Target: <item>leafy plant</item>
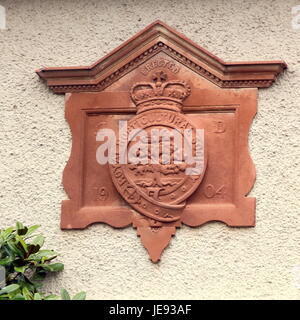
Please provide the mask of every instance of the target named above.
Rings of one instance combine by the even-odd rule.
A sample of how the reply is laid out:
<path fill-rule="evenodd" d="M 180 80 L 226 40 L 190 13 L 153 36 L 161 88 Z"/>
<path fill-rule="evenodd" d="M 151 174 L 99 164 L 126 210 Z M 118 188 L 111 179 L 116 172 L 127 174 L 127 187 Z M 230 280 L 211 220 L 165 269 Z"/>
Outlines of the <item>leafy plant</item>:
<path fill-rule="evenodd" d="M 71 300 L 69 293 L 63 288 L 60 297 L 54 294 L 46 295 L 40 291 L 43 281 L 48 273 L 55 273 L 63 270 L 65 266 L 61 263 L 53 263 L 53 260 L 57 257 L 57 253 L 52 250 L 41 250 L 44 243 L 44 237 L 40 234 L 35 234 L 36 230 L 41 226 L 35 225 L 27 227 L 18 221 L 15 227 L 11 227 L 6 229 L 0 230 L 0 267 L 5 267 L 6 277 L 6 286 L 0 290 L 0 300 L 56 300 L 60 298 L 63 300 Z M 84 300 L 86 296 L 86 292 L 80 292 L 73 297 L 73 300 Z"/>

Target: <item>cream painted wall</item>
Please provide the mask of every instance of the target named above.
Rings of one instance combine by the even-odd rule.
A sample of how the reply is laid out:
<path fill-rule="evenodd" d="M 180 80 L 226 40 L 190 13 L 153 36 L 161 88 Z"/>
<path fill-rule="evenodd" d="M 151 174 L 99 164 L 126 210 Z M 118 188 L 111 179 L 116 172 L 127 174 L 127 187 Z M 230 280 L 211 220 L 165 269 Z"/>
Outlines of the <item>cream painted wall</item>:
<path fill-rule="evenodd" d="M 47 246 L 61 253 L 60 260 L 65 263 L 65 271 L 55 278 L 48 278 L 47 291 L 58 291 L 62 286 L 73 292 L 87 290 L 89 299 L 192 299 L 283 298 L 300 299 L 300 291 L 292 280 L 300 274 L 294 271 L 295 266 L 300 268 L 299 169 L 300 69 L 300 30 L 293 30 L 291 8 L 300 4 L 300 0 L 254 1 L 195 1 L 174 0 L 154 1 L 150 0 L 96 1 L 75 0 L 69 1 L 33 1 L 8 0 L 0 2 L 7 10 L 7 30 L 0 31 L 0 227 L 8 226 L 18 220 L 28 224 L 40 223 L 47 238 Z M 229 228 L 220 223 L 211 223 L 199 228 L 182 227 L 163 255 L 162 263 L 152 265 L 133 228 L 115 230 L 105 225 L 94 225 L 83 231 L 61 231 L 59 227 L 60 203 L 66 196 L 61 184 L 61 175 L 69 156 L 71 144 L 70 130 L 64 119 L 64 97 L 50 92 L 34 73 L 35 69 L 46 66 L 88 65 L 104 55 L 156 19 L 160 19 L 223 59 L 231 61 L 284 59 L 290 68 L 272 88 L 260 90 L 258 113 L 251 128 L 250 143 L 251 154 L 257 169 L 257 181 L 250 195 L 257 197 L 257 227 L 247 229 Z"/>

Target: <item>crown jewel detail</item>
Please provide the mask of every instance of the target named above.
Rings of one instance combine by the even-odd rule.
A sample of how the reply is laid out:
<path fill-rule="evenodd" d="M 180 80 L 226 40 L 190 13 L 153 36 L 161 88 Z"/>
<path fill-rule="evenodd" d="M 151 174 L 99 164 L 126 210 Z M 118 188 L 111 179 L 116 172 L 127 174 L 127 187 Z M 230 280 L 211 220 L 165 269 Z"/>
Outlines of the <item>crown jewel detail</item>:
<path fill-rule="evenodd" d="M 131 90 L 131 97 L 133 101 L 136 105 L 138 109 L 138 113 L 145 111 L 148 107 L 152 106 L 153 108 L 157 107 L 161 107 L 169 109 L 176 109 L 176 111 L 180 110 L 184 99 L 190 95 L 191 90 L 188 84 L 187 85 L 184 81 L 176 80 L 167 81 L 167 74 L 162 71 L 152 74 L 152 82 L 141 82 L 134 84 Z"/>

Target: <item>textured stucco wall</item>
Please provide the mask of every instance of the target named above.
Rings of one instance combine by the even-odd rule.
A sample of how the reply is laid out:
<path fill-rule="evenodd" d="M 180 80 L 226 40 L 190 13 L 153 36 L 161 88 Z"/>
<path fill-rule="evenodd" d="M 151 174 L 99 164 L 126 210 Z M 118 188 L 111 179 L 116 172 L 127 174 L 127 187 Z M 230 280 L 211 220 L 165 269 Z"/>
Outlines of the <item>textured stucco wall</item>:
<path fill-rule="evenodd" d="M 48 279 L 48 289 L 55 292 L 62 286 L 73 292 L 86 290 L 90 299 L 161 298 L 175 299 L 232 298 L 300 298 L 300 290 L 293 285 L 294 267 L 300 264 L 299 174 L 300 58 L 300 31 L 291 28 L 291 8 L 300 2 L 291 0 L 265 1 L 190 1 L 176 0 L 154 1 L 150 0 L 122 1 L 28 1 L 12 0 L 0 2 L 7 10 L 7 30 L 0 33 L 0 227 L 8 226 L 18 220 L 28 224 L 40 223 L 47 238 L 47 246 L 61 253 L 61 261 L 65 263 L 65 271 L 57 277 Z M 35 74 L 34 69 L 44 66 L 89 65 L 156 19 L 160 19 L 225 60 L 261 60 L 284 59 L 290 68 L 272 88 L 260 90 L 258 112 L 251 129 L 250 142 L 251 154 L 257 169 L 257 180 L 251 195 L 257 197 L 257 227 L 247 229 L 229 228 L 220 223 L 211 223 L 195 229 L 184 227 L 178 230 L 168 249 L 164 252 L 162 262 L 156 265 L 152 264 L 133 229 L 115 230 L 105 225 L 94 225 L 83 231 L 61 231 L 59 227 L 60 203 L 66 196 L 61 184 L 61 175 L 69 156 L 71 144 L 70 130 L 64 118 L 64 97 L 51 93 Z"/>

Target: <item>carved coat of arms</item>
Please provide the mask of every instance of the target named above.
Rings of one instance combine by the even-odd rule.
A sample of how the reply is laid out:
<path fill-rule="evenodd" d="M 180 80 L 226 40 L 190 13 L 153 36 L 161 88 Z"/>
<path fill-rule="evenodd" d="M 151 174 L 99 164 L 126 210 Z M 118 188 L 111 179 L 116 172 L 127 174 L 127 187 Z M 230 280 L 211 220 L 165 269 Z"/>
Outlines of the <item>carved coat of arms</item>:
<path fill-rule="evenodd" d="M 110 165 L 111 175 L 115 186 L 124 199 L 138 212 L 153 220 L 152 224 L 158 227 L 165 223 L 175 222 L 179 220 L 186 203 L 186 199 L 197 189 L 204 175 L 205 161 L 204 157 L 205 153 L 203 131 L 198 131 L 190 120 L 182 114 L 182 102 L 190 93 L 190 88 L 184 81 L 167 81 L 167 75 L 161 71 L 153 74 L 153 82 L 142 82 L 134 85 L 131 90 L 131 97 L 137 107 L 137 115 L 128 122 L 126 131 L 124 135 L 127 144 L 133 144 L 131 148 L 124 148 L 123 161 L 122 165 L 119 142 L 119 151 L 116 164 Z M 136 136 L 141 139 L 139 145 L 134 148 L 134 142 Z M 124 151 L 132 150 L 133 156 L 131 160 L 127 158 L 131 156 Z M 191 157 L 200 161 L 188 161 L 188 151 Z M 198 154 L 196 154 L 196 141 L 198 145 Z M 130 143 L 127 142 L 130 135 Z"/>
<path fill-rule="evenodd" d="M 84 228 L 93 223 L 102 222 L 119 229 L 131 225 L 136 229 L 153 262 L 159 261 L 162 252 L 176 231 L 182 224 L 195 227 L 210 221 L 221 221 L 229 226 L 248 227 L 255 225 L 255 198 L 247 196 L 253 186 L 255 178 L 255 169 L 248 151 L 248 132 L 257 107 L 257 89 L 263 87 L 269 87 L 287 66 L 283 61 L 227 63 L 216 57 L 161 22 L 157 21 L 109 54 L 89 67 L 69 68 L 46 68 L 36 71 L 39 75 L 55 93 L 66 93 L 66 118 L 71 127 L 73 144 L 71 155 L 63 174 L 63 185 L 70 199 L 62 201 L 61 229 Z"/>

